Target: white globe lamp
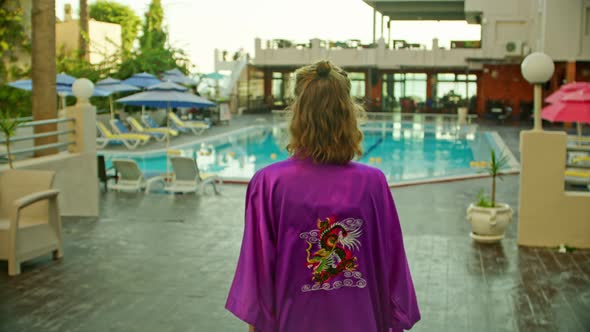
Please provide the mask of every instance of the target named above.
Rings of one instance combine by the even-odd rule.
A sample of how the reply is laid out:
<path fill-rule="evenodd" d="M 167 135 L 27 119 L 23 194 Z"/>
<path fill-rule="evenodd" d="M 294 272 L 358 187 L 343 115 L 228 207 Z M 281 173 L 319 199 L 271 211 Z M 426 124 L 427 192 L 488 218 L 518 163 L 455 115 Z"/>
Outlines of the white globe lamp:
<path fill-rule="evenodd" d="M 89 80 L 85 78 L 80 78 L 73 83 L 72 88 L 73 93 L 77 99 L 77 103 L 88 103 L 89 99 L 92 95 L 94 90 L 94 84 Z"/>
<path fill-rule="evenodd" d="M 533 84 L 541 84 L 546 82 L 552 77 L 554 70 L 554 63 L 552 59 L 547 55 L 538 51 L 527 56 L 524 60 L 521 65 L 521 71 L 525 79 L 529 82 Z"/>
<path fill-rule="evenodd" d="M 534 52 L 526 57 L 521 64 L 521 71 L 524 78 L 529 82 L 534 85 L 534 130 L 542 130 L 542 124 L 540 111 L 541 111 L 542 92 L 541 85 L 546 82 L 552 77 L 555 68 L 553 60 L 546 54 L 539 52 Z"/>

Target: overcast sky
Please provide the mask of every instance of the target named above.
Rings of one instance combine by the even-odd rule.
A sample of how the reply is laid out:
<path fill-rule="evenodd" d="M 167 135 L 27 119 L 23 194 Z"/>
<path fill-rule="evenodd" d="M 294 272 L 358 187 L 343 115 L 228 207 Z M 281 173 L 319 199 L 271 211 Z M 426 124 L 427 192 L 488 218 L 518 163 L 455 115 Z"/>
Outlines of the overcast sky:
<path fill-rule="evenodd" d="M 259 36 L 262 40 L 277 38 L 306 42 L 313 38 L 335 40 L 360 39 L 364 42 L 372 42 L 373 9 L 361 0 L 206 0 L 162 0 L 165 14 L 165 23 L 168 28 L 171 43 L 177 47 L 183 48 L 189 55 L 198 72 L 209 72 L 213 70 L 213 52 L 215 48 L 228 50 L 230 54 L 242 47 L 254 56 L 254 39 Z M 432 38 L 438 37 L 442 46 L 448 45 L 449 40 L 477 40 L 480 36 L 479 27 L 461 22 L 392 22 L 392 39 L 400 39 L 430 45 Z M 118 0 L 134 9 L 142 19 L 151 0 Z M 63 8 L 66 3 L 72 4 L 74 13 L 78 13 L 78 0 L 56 0 L 56 13 L 59 18 L 63 18 Z"/>

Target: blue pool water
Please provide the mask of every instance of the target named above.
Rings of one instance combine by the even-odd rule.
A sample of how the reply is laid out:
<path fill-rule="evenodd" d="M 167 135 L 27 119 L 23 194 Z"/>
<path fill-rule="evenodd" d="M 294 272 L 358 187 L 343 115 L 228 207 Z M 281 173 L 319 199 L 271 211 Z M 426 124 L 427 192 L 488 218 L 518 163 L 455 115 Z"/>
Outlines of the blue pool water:
<path fill-rule="evenodd" d="M 489 160 L 490 148 L 494 148 L 498 154 L 501 145 L 491 133 L 474 131 L 467 133 L 459 133 L 422 125 L 406 124 L 396 126 L 384 124 L 364 127 L 363 156 L 357 161 L 377 167 L 383 171 L 390 182 L 416 181 L 436 178 L 467 175 L 480 173 L 481 169 L 474 167 L 473 162 Z M 274 162 L 286 159 L 288 155 L 284 148 L 287 142 L 285 129 L 276 127 L 257 127 L 213 139 L 206 142 L 175 148 L 176 153 L 185 156 L 196 157 L 201 171 L 211 173 L 216 173 L 228 179 L 247 180 L 258 170 Z M 164 152 L 159 153 L 120 155 L 116 157 L 128 157 L 135 160 L 147 175 L 167 172 L 167 160 Z M 113 156 L 106 155 L 108 163 Z"/>

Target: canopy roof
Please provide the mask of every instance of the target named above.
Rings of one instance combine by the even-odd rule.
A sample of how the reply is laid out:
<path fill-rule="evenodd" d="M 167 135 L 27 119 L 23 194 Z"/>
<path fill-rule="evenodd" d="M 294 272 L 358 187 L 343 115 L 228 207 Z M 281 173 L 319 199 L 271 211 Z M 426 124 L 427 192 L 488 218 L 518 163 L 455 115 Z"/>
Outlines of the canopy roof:
<path fill-rule="evenodd" d="M 392 20 L 466 20 L 465 9 L 465 0 L 362 0 L 375 9 L 384 16 L 388 16 Z"/>

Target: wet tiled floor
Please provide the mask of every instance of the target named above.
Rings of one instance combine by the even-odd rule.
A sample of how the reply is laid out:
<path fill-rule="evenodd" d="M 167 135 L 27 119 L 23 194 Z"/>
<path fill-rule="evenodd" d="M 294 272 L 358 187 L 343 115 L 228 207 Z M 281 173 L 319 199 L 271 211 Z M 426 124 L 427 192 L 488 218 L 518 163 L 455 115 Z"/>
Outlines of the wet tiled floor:
<path fill-rule="evenodd" d="M 232 279 L 242 234 L 245 186 L 224 184 L 221 195 L 146 195 L 109 192 L 101 195 L 101 219 L 68 218 L 64 220 L 65 258 L 56 262 L 44 257 L 23 264 L 22 276 L 10 278 L 6 275 L 7 264 L 0 261 L 0 332 L 101 331 L 246 331 L 246 326 L 222 308 Z M 466 207 L 480 189 L 489 187 L 489 178 L 393 189 L 403 228 L 406 248 L 419 299 L 423 319 L 415 327 L 414 331 L 590 331 L 590 251 L 561 254 L 554 249 L 519 248 L 516 243 L 517 214 L 504 239 L 499 245 L 477 245 L 468 236 L 470 228 L 464 217 Z M 517 207 L 518 176 L 507 176 L 499 183 L 498 198 Z M 518 138 L 516 129 L 503 134 Z"/>

